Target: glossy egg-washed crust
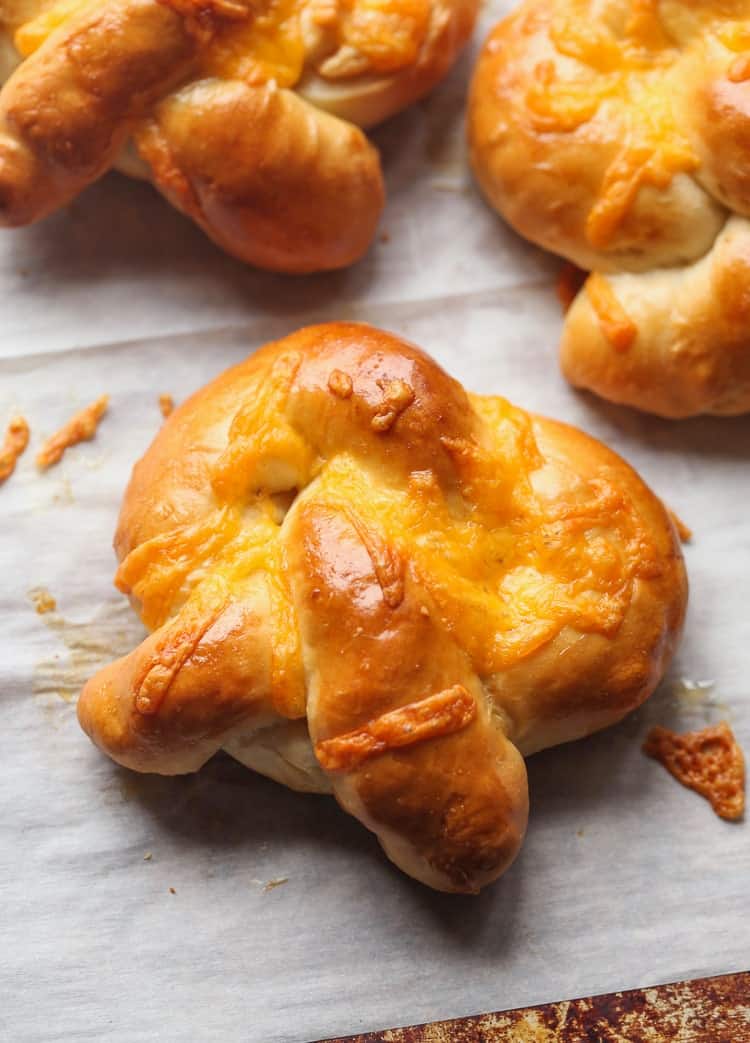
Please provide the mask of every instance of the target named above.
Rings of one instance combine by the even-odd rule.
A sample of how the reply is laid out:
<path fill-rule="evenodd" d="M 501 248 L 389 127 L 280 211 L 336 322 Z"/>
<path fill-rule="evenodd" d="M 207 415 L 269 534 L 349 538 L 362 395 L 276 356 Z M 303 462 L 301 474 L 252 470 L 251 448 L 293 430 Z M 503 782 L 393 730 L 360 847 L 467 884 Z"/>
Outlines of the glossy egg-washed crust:
<path fill-rule="evenodd" d="M 593 273 L 566 317 L 562 343 L 562 368 L 570 381 L 613 400 L 673 418 L 705 413 L 736 414 L 750 410 L 750 89 L 750 0 L 528 0 L 492 30 L 483 48 L 472 83 L 468 123 L 472 165 L 488 201 L 523 235 Z"/>
<path fill-rule="evenodd" d="M 477 0 L 57 0 L 0 0 L 0 84 L 14 64 L 13 54 L 24 58 L 0 91 L 0 225 L 25 225 L 61 207 L 113 166 L 151 180 L 173 205 L 192 218 L 216 243 L 241 260 L 273 270 L 303 272 L 344 267 L 359 258 L 370 244 L 385 197 L 379 155 L 361 129 L 381 121 L 428 92 L 446 73 L 473 28 Z"/>
<path fill-rule="evenodd" d="M 200 391 L 173 413 L 132 475 L 116 530 L 117 586 L 130 595 L 152 633 L 129 655 L 105 668 L 87 684 L 79 702 L 79 721 L 98 746 L 128 768 L 170 774 L 196 770 L 220 748 L 297 789 L 333 790 L 341 805 L 375 832 L 387 853 L 404 871 L 438 889 L 473 892 L 498 876 L 513 860 L 525 834 L 528 800 L 523 754 L 585 735 L 620 719 L 650 695 L 665 667 L 682 626 L 687 583 L 676 535 L 664 507 L 629 466 L 607 448 L 573 428 L 527 414 L 501 398 L 469 395 L 422 352 L 392 335 L 358 324 L 331 324 L 306 329 L 268 345 Z"/>

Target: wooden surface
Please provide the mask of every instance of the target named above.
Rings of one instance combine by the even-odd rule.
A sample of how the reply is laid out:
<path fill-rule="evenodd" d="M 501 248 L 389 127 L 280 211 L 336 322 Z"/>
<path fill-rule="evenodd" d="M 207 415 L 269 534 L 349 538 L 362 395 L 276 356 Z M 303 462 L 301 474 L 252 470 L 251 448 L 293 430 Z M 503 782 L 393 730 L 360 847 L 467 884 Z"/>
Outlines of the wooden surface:
<path fill-rule="evenodd" d="M 418 1026 L 390 1030 L 325 1041 L 319 1043 L 750 1043 L 750 972 L 714 977 L 575 1000 Z"/>

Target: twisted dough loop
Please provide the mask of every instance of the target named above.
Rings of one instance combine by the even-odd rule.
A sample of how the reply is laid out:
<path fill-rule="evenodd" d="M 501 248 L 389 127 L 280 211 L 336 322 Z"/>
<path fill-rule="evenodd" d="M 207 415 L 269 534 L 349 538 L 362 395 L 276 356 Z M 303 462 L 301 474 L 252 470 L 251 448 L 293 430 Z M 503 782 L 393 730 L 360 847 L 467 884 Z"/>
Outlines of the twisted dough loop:
<path fill-rule="evenodd" d="M 371 243 L 383 204 L 384 190 L 378 154 L 356 123 L 368 126 L 393 114 L 431 89 L 443 77 L 472 29 L 476 0 L 380 0 L 363 12 L 346 0 L 257 0 L 253 2 L 178 0 L 60 0 L 57 5 L 9 0 L 0 10 L 0 34 L 15 31 L 16 45 L 26 56 L 0 93 L 0 225 L 23 225 L 51 213 L 116 164 L 128 173 L 145 174 L 174 205 L 194 219 L 219 246 L 244 261 L 278 271 L 303 272 L 344 267 L 359 258 Z M 125 147 L 134 139 L 138 157 Z"/>
<path fill-rule="evenodd" d="M 656 685 L 681 627 L 686 591 L 679 546 L 663 507 L 624 462 L 579 432 L 523 413 L 501 399 L 469 396 L 425 355 L 397 338 L 362 325 L 333 324 L 305 329 L 258 352 L 201 391 L 172 414 L 132 475 L 117 530 L 118 586 L 135 600 L 153 633 L 132 653 L 89 681 L 79 701 L 80 723 L 97 744 L 119 762 L 138 770 L 174 773 L 195 770 L 222 747 L 247 764 L 299 789 L 333 790 L 341 805 L 376 833 L 387 853 L 405 871 L 436 888 L 472 892 L 499 875 L 514 859 L 524 834 L 528 799 L 522 754 L 605 727 L 639 704 Z"/>
<path fill-rule="evenodd" d="M 567 317 L 562 344 L 562 366 L 569 381 L 612 399 L 673 418 L 704 413 L 731 414 L 750 410 L 750 351 L 743 319 L 750 198 L 750 106 L 747 99 L 750 65 L 742 60 L 750 48 L 750 2 L 740 0 L 719 4 L 694 0 L 526 0 L 514 14 L 497 25 L 486 41 L 473 78 L 469 109 L 469 138 L 474 171 L 489 201 L 521 234 L 595 274 Z"/>

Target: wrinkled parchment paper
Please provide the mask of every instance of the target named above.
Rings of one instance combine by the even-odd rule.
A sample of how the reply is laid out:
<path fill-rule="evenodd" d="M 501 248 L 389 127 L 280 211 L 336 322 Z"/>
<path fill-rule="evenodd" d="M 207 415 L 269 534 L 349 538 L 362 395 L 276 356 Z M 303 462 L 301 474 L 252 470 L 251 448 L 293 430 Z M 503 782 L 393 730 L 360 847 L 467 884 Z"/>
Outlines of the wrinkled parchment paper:
<path fill-rule="evenodd" d="M 558 263 L 522 243 L 483 206 L 465 168 L 461 121 L 469 55 L 441 91 L 378 131 L 390 192 L 380 236 L 366 260 L 347 273 L 305 279 L 264 276 L 225 258 L 148 189 L 112 174 L 64 211 L 35 228 L 0 235 L 0 424 L 20 410 L 33 426 L 33 445 L 0 495 L 0 698 L 3 745 L 0 779 L 0 1039 L 12 1041 L 245 1041 L 286 1043 L 746 968 L 750 965 L 749 827 L 727 824 L 639 750 L 652 722 L 687 729 L 726 718 L 750 752 L 748 593 L 750 582 L 750 418 L 666 423 L 572 392 L 559 375 L 554 351 L 561 321 L 553 286 Z M 169 391 L 177 401 L 269 338 L 311 321 L 343 317 L 379 323 L 420 343 L 472 389 L 502 393 L 524 406 L 580 425 L 625 455 L 696 532 L 687 552 L 692 601 L 683 645 L 669 677 L 645 708 L 607 733 L 533 757 L 529 763 L 532 809 L 528 839 L 512 871 L 477 899 L 434 895 L 391 868 L 372 838 L 328 798 L 296 795 L 220 756 L 195 776 L 173 779 L 128 774 L 100 755 L 77 728 L 74 699 L 86 676 L 140 639 L 140 625 L 110 583 L 115 566 L 110 546 L 118 505 L 130 468 L 160 426 L 157 394 Z M 33 467 L 33 450 L 73 412 L 105 391 L 113 401 L 95 442 L 70 451 L 60 466 L 41 477 Z M 38 615 L 31 594 L 42 588 L 56 598 L 57 611 Z M 484 12 L 478 37 L 508 5 L 499 3 Z"/>

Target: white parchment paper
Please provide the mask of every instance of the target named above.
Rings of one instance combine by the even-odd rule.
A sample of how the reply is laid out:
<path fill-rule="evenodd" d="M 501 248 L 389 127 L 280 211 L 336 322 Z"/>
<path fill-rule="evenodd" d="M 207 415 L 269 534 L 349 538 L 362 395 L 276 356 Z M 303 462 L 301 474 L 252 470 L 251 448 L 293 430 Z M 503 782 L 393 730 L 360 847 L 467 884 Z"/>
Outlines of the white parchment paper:
<path fill-rule="evenodd" d="M 558 263 L 520 242 L 483 206 L 465 169 L 461 119 L 469 56 L 436 96 L 377 131 L 390 189 L 382 236 L 366 260 L 347 273 L 306 279 L 277 278 L 249 270 L 224 257 L 148 189 L 113 175 L 39 227 L 0 235 L 0 423 L 19 410 L 31 423 L 35 439 L 14 477 L 0 491 L 0 719 L 4 739 L 0 770 L 0 1039 L 12 1041 L 248 1040 L 253 1043 L 289 1043 L 750 967 L 749 827 L 725 823 L 639 751 L 650 723 L 689 728 L 726 718 L 750 751 L 748 596 L 750 577 L 750 419 L 668 423 L 604 404 L 568 388 L 558 374 L 555 349 L 561 321 L 552 283 Z M 77 727 L 73 699 L 86 676 L 139 640 L 140 626 L 111 584 L 114 565 L 110 544 L 120 498 L 131 467 L 160 426 L 156 395 L 169 391 L 177 401 L 266 340 L 312 320 L 344 317 L 373 322 L 413 338 L 471 388 L 504 394 L 526 407 L 578 424 L 625 455 L 696 532 L 686 554 L 692 585 L 686 636 L 671 675 L 646 707 L 620 726 L 582 742 L 537 755 L 529 762 L 532 814 L 525 850 L 507 876 L 476 899 L 432 895 L 391 868 L 371 837 L 325 797 L 300 797 L 220 757 L 195 776 L 175 779 L 131 775 L 100 756 Z M 33 449 L 77 408 L 106 391 L 113 400 L 95 443 L 71 450 L 58 468 L 40 477 L 33 468 Z M 44 587 L 57 599 L 57 612 L 38 616 L 29 593 Z M 481 34 L 508 4 L 498 3 L 484 12 Z M 691 693 L 682 680 L 714 682 Z"/>

